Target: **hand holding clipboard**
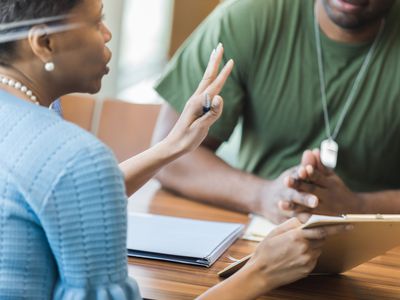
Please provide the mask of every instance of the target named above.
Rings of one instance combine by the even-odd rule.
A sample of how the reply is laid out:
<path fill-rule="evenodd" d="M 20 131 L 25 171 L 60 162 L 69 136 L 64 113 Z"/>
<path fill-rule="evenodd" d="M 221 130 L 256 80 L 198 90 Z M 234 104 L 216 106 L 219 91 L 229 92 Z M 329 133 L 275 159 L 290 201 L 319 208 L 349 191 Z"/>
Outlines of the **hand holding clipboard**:
<path fill-rule="evenodd" d="M 348 270 L 381 254 L 400 244 L 400 215 L 348 215 L 341 217 L 313 216 L 306 224 L 300 225 L 302 230 L 321 228 L 334 225 L 351 225 L 355 228 L 349 231 L 345 230 L 336 234 L 327 235 L 324 242 L 321 246 L 321 253 L 312 271 L 314 273 L 340 273 Z M 241 268 L 252 258 L 253 254 L 251 254 L 230 265 L 218 273 L 222 277 L 227 277 L 231 275 Z M 289 245 L 279 245 L 282 247 L 281 251 L 285 251 L 285 249 Z M 292 243 L 289 247 L 296 247 Z M 266 239 L 271 238 L 270 234 Z M 271 234 L 273 236 L 274 230 Z"/>

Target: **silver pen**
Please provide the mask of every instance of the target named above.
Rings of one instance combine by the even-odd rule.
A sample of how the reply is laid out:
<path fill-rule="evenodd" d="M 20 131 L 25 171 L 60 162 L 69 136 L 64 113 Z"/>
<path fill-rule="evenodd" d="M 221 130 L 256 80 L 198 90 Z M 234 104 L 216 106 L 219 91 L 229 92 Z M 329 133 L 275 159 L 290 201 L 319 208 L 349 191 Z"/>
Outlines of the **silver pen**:
<path fill-rule="evenodd" d="M 205 96 L 205 104 L 203 106 L 203 114 L 205 114 L 211 110 L 211 99 L 209 94 L 207 93 Z"/>

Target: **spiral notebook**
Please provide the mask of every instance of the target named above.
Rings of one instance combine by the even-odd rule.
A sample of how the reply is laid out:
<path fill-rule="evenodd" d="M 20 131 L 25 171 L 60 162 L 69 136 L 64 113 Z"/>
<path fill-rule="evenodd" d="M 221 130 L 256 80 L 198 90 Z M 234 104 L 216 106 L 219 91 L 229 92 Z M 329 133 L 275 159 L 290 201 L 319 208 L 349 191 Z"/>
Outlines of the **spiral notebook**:
<path fill-rule="evenodd" d="M 190 219 L 147 214 L 132 213 L 128 215 L 128 231 L 127 240 L 128 256 L 161 260 L 210 267 L 243 232 L 244 225 L 236 223 L 216 222 L 205 221 Z"/>

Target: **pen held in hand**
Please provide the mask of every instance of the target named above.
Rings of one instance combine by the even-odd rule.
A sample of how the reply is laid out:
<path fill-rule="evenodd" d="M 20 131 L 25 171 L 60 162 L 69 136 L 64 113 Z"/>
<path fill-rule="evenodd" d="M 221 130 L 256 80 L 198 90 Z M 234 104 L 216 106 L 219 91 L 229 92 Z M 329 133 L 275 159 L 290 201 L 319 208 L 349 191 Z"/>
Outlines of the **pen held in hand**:
<path fill-rule="evenodd" d="M 219 276 L 223 278 L 226 278 L 230 276 L 240 269 L 250 260 L 253 255 L 254 254 L 250 254 L 235 262 L 231 264 L 224 269 L 219 272 L 218 273 Z"/>
<path fill-rule="evenodd" d="M 205 102 L 203 106 L 203 114 L 205 114 L 211 110 L 211 99 L 209 94 L 206 94 L 205 97 Z"/>

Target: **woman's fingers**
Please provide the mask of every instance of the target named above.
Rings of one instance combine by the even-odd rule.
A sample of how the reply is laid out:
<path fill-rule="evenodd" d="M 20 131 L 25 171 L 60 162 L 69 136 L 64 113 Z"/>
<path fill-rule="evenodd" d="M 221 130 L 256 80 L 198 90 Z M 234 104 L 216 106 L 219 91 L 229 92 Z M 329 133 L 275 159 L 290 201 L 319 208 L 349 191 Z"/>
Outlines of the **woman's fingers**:
<path fill-rule="evenodd" d="M 208 127 L 208 128 L 221 116 L 223 109 L 223 101 L 222 97 L 218 96 L 216 96 L 212 99 L 211 103 L 211 107 L 209 111 L 199 118 L 193 122 L 192 126 L 201 126 Z M 201 106 L 200 110 L 204 109 Z M 199 107 L 198 106 L 197 111 L 199 111 Z"/>
<path fill-rule="evenodd" d="M 221 97 L 217 96 L 223 87 L 232 70 L 234 65 L 233 60 L 230 60 L 225 66 L 218 76 L 211 85 L 207 87 L 205 91 L 199 95 L 195 94 L 193 97 L 194 107 L 193 109 L 195 110 L 192 115 L 197 117 L 204 115 L 203 117 L 199 118 L 198 122 L 199 121 L 207 119 L 213 123 L 218 119 L 222 112 L 223 101 Z M 207 104 L 208 99 L 212 98 L 211 105 L 211 109 L 204 112 L 204 108 Z"/>
<path fill-rule="evenodd" d="M 218 44 L 217 48 L 212 51 L 208 64 L 208 65 L 202 79 L 195 93 L 195 94 L 199 94 L 203 93 L 208 86 L 214 81 L 218 73 L 220 63 L 221 63 L 224 51 L 224 49 L 221 43 L 219 44 Z"/>
<path fill-rule="evenodd" d="M 345 225 L 337 225 L 323 226 L 315 228 L 307 229 L 303 229 L 303 236 L 308 239 L 313 240 L 319 240 L 324 239 L 330 236 L 338 234 L 344 232 L 352 230 L 355 227 L 352 225 L 347 225 L 343 224 Z"/>
<path fill-rule="evenodd" d="M 168 136 L 173 141 L 172 144 L 179 144 L 179 150 L 185 152 L 193 150 L 198 147 L 207 135 L 210 127 L 221 115 L 223 107 L 223 99 L 219 96 L 215 96 L 212 102 L 210 111 L 205 114 L 202 113 L 204 100 L 200 95 L 192 97 L 187 103 L 180 117 Z"/>
<path fill-rule="evenodd" d="M 213 96 L 218 94 L 220 93 L 234 66 L 234 62 L 231 58 L 226 64 L 215 80 L 212 82 L 210 84 L 205 90 L 205 93 L 209 94 Z"/>
<path fill-rule="evenodd" d="M 299 222 L 305 223 L 310 219 L 312 215 L 311 212 L 300 212 L 296 213 L 296 218 L 297 218 L 301 221 Z"/>
<path fill-rule="evenodd" d="M 325 242 L 325 240 L 321 239 L 317 239 L 315 240 L 310 240 L 309 245 L 310 248 L 314 250 L 314 249 L 318 249 L 322 248 Z"/>
<path fill-rule="evenodd" d="M 181 151 L 190 151 L 198 147 L 207 135 L 210 127 L 222 114 L 223 104 L 223 100 L 218 94 L 222 88 L 231 72 L 233 67 L 233 61 L 229 61 L 218 75 L 219 65 L 222 60 L 223 52 L 223 47 L 221 43 L 212 54 L 206 71 L 202 80 L 196 92 L 187 102 L 181 115 L 169 136 L 174 142 L 179 141 Z"/>
<path fill-rule="evenodd" d="M 272 230 L 268 236 L 269 237 L 273 237 L 291 230 L 297 228 L 303 224 L 296 218 L 292 218 L 281 224 L 273 230 Z"/>
<path fill-rule="evenodd" d="M 186 124 L 191 124 L 197 126 L 198 121 L 204 124 L 208 124 L 212 125 L 219 117 L 222 113 L 223 101 L 220 96 L 216 97 L 222 89 L 234 66 L 233 60 L 229 61 L 222 70 L 216 79 L 214 73 L 218 71 L 218 65 L 222 57 L 223 49 L 221 45 L 214 56 L 216 56 L 215 61 L 211 59 L 207 73 L 211 75 L 205 76 L 199 86 L 198 90 L 186 104 L 184 111 L 182 114 Z M 212 98 L 210 109 L 205 109 L 207 102 Z M 197 92 L 201 90 L 201 94 Z"/>

